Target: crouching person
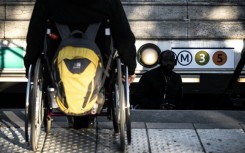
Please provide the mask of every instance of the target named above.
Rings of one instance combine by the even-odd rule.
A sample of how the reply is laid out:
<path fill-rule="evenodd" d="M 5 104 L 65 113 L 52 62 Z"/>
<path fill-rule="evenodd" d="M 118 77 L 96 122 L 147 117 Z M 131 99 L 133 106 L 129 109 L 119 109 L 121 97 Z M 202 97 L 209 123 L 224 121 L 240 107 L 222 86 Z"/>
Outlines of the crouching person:
<path fill-rule="evenodd" d="M 138 84 L 137 89 L 134 95 L 134 103 L 138 104 L 138 108 L 143 109 L 181 109 L 182 91 L 182 81 L 180 75 L 173 71 L 174 68 L 177 63 L 176 56 L 174 52 L 170 50 L 164 50 L 159 56 L 158 61 L 160 65 L 160 66 L 153 69 L 143 74 Z"/>

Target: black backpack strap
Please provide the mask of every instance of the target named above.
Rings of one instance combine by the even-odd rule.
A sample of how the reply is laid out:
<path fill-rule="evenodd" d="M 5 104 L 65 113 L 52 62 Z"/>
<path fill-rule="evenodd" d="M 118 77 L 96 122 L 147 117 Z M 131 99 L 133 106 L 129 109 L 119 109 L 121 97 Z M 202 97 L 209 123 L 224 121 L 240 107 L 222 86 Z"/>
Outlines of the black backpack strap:
<path fill-rule="evenodd" d="M 57 28 L 57 30 L 58 30 L 62 40 L 64 40 L 64 39 L 69 37 L 71 33 L 70 29 L 69 29 L 68 25 L 57 23 L 55 23 L 55 24 Z"/>
<path fill-rule="evenodd" d="M 97 23 L 93 24 L 90 24 L 85 32 L 85 34 L 87 37 L 88 38 L 91 40 L 95 41 L 96 36 L 101 23 Z"/>

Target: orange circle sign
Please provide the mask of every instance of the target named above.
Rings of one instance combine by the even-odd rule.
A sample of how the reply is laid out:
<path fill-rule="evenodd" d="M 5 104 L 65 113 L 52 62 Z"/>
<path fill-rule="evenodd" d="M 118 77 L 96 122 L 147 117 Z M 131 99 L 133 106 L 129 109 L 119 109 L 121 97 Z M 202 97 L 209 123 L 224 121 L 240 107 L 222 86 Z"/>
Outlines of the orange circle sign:
<path fill-rule="evenodd" d="M 220 66 L 225 64 L 227 60 L 227 56 L 225 52 L 222 51 L 218 51 L 214 53 L 212 58 L 214 63 L 215 63 L 215 64 Z"/>

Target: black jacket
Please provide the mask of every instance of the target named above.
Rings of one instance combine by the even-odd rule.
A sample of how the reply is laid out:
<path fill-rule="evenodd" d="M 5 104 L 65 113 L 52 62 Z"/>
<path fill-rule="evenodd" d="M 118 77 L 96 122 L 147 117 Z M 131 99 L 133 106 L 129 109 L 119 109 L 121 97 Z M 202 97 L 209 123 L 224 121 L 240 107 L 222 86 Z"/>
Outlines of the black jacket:
<path fill-rule="evenodd" d="M 44 37 L 47 27 L 50 23 L 55 22 L 64 23 L 69 25 L 71 29 L 79 29 L 84 31 L 87 27 L 89 23 L 93 23 L 100 22 L 105 23 L 109 18 L 110 22 L 110 26 L 115 48 L 117 49 L 122 60 L 129 68 L 129 74 L 133 74 L 135 70 L 136 66 L 136 59 L 135 38 L 131 30 L 120 0 L 36 0 L 27 35 L 27 43 L 26 54 L 24 58 L 25 67 L 28 68 L 30 64 L 34 64 L 41 53 L 43 51 Z M 103 25 L 100 29 L 96 39 L 96 42 L 101 50 L 102 53 L 105 52 L 105 43 L 103 43 L 104 32 Z"/>
<path fill-rule="evenodd" d="M 176 108 L 180 108 L 182 96 L 182 82 L 181 77 L 177 73 L 173 72 L 168 76 L 167 87 L 166 86 L 166 82 L 161 68 L 160 66 L 147 72 L 143 74 L 138 84 L 137 89 L 133 96 L 133 102 L 135 105 L 139 105 L 141 109 L 160 109 L 160 105 L 164 103 L 162 102 L 169 103 L 177 106 L 176 107 Z M 164 95 L 166 92 L 166 97 L 164 101 Z"/>

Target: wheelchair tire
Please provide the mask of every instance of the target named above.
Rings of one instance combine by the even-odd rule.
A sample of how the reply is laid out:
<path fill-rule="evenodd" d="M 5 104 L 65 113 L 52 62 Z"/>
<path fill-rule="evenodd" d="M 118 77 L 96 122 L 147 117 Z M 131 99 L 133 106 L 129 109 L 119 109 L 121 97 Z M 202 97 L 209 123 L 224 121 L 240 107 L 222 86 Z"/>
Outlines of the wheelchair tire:
<path fill-rule="evenodd" d="M 31 80 L 32 66 L 33 65 L 30 65 L 28 75 L 28 80 L 26 88 L 26 92 L 25 107 L 25 138 L 26 142 L 29 142 L 29 137 L 30 133 L 29 128 L 29 124 L 31 120 L 30 104 L 32 89 L 33 83 L 32 85 L 33 80 Z"/>
<path fill-rule="evenodd" d="M 119 111 L 119 120 L 118 122 L 119 126 L 120 142 L 120 148 L 123 152 L 125 149 L 125 105 L 126 107 L 125 99 L 124 86 L 122 80 L 122 75 L 121 62 L 119 58 L 117 60 L 117 83 L 118 87 L 119 101 L 118 100 L 119 104 L 119 109 L 115 109 Z"/>
<path fill-rule="evenodd" d="M 33 94 L 32 98 L 30 102 L 31 102 L 31 134 L 30 141 L 31 147 L 33 151 L 36 151 L 38 146 L 38 140 L 41 132 L 41 128 L 43 120 L 44 113 L 43 104 L 43 99 L 42 95 L 43 89 L 43 75 L 42 77 L 43 71 L 43 67 L 40 57 L 37 61 L 35 68 L 34 78 L 33 91 L 32 95 Z"/>

